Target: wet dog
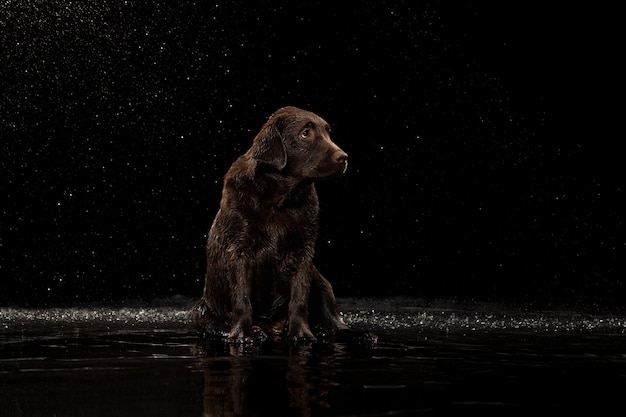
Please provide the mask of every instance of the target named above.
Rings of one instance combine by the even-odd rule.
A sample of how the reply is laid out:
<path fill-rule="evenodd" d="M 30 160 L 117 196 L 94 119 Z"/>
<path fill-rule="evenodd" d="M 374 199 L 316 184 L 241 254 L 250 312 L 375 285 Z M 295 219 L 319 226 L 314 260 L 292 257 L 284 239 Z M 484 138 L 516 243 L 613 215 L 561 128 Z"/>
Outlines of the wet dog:
<path fill-rule="evenodd" d="M 313 264 L 314 248 L 317 235 L 319 206 L 314 181 L 343 174 L 348 166 L 348 155 L 331 140 L 329 124 L 315 113 L 292 107 L 284 107 L 275 112 L 262 127 L 256 136 L 250 149 L 234 162 L 225 176 L 220 207 L 209 233 L 206 247 L 207 265 L 203 295 L 190 312 L 195 328 L 204 333 L 226 336 L 232 342 L 264 339 L 268 335 L 282 337 L 290 341 L 316 341 L 316 334 L 333 334 L 349 329 L 338 314 L 336 302 L 331 285 Z"/>

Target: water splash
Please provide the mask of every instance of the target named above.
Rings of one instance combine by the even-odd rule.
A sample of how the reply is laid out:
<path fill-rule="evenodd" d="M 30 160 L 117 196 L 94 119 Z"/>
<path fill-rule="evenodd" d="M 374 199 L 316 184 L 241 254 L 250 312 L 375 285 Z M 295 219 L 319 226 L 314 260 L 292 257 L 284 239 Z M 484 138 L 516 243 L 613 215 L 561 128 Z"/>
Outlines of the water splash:
<path fill-rule="evenodd" d="M 440 307 L 421 307 L 404 303 L 391 303 L 379 300 L 346 301 L 340 306 L 342 319 L 353 328 L 376 331 L 414 331 L 423 332 L 442 331 L 455 333 L 472 332 L 508 332 L 557 333 L 570 334 L 581 333 L 626 334 L 626 316 L 621 315 L 584 313 L 573 311 L 523 311 L 504 308 L 498 305 L 482 306 L 478 309 Z M 23 329 L 36 329 L 41 326 L 52 327 L 68 327 L 95 326 L 152 327 L 164 325 L 191 329 L 189 318 L 189 309 L 185 306 L 168 306 L 166 307 L 118 307 L 33 309 L 15 308 L 0 308 L 1 332 L 8 332 Z"/>

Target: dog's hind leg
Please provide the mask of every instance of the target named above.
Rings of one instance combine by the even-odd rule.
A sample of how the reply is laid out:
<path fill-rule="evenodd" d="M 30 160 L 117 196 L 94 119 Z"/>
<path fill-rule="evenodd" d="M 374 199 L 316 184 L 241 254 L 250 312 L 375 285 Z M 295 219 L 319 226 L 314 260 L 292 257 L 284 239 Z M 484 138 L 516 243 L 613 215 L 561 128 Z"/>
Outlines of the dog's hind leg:
<path fill-rule="evenodd" d="M 224 337 L 228 335 L 230 327 L 229 321 L 215 312 L 208 304 L 204 298 L 201 298 L 194 306 L 191 310 L 190 314 L 192 322 L 196 330 L 207 335 L 217 337 Z"/>
<path fill-rule="evenodd" d="M 336 301 L 332 287 L 328 280 L 313 266 L 311 283 L 310 306 L 310 319 L 311 325 L 319 329 L 324 332 L 334 333 L 343 330 L 349 330 L 348 326 L 344 323 L 339 314 Z"/>

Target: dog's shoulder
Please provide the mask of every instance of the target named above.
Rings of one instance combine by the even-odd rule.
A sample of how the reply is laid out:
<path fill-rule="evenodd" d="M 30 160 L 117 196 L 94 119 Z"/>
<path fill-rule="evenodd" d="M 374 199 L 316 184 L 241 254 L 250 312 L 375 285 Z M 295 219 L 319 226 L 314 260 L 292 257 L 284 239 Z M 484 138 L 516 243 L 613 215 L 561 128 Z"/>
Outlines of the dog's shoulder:
<path fill-rule="evenodd" d="M 224 177 L 224 182 L 226 187 L 236 189 L 243 189 L 252 186 L 257 180 L 259 168 L 258 163 L 255 159 L 246 154 L 239 157 L 231 166 Z"/>
<path fill-rule="evenodd" d="M 258 208 L 260 201 L 266 198 L 268 194 L 272 195 L 272 190 L 274 187 L 274 181 L 269 178 L 264 168 L 259 162 L 245 153 L 237 159 L 231 166 L 224 178 L 224 183 L 222 201 L 233 207 L 247 207 Z"/>

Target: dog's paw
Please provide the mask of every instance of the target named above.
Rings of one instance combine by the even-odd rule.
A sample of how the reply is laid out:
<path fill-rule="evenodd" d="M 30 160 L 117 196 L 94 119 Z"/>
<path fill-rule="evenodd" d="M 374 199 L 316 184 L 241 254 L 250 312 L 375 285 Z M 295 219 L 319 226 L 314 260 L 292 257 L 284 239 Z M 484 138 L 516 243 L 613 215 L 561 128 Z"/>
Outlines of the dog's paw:
<path fill-rule="evenodd" d="M 258 326 L 253 326 L 246 330 L 243 326 L 236 326 L 236 328 L 233 328 L 226 339 L 227 343 L 237 345 L 259 345 L 263 343 L 268 340 L 268 335 Z"/>
<path fill-rule="evenodd" d="M 291 323 L 287 335 L 287 340 L 292 343 L 313 343 L 317 341 L 317 339 L 306 324 L 297 324 Z"/>

